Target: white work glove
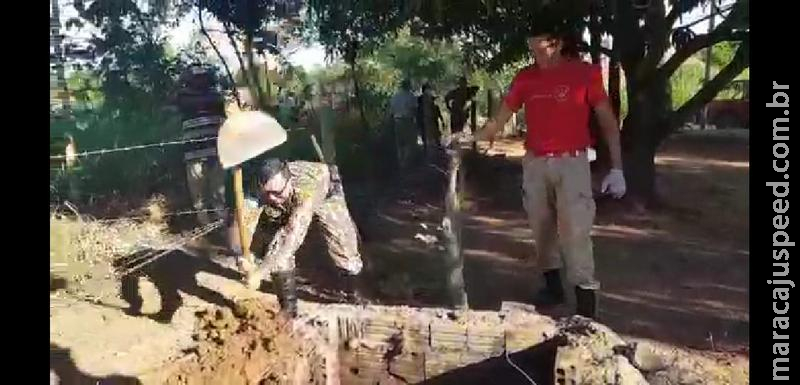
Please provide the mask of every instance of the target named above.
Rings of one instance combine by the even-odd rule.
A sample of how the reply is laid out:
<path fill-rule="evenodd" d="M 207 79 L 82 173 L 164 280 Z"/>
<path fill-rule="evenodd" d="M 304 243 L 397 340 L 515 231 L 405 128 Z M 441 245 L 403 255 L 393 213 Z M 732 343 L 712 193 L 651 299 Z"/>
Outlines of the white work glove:
<path fill-rule="evenodd" d="M 614 168 L 613 167 L 603 180 L 601 186 L 601 193 L 608 193 L 616 199 L 618 199 L 625 195 L 626 191 L 626 184 L 623 172 L 622 170 Z"/>

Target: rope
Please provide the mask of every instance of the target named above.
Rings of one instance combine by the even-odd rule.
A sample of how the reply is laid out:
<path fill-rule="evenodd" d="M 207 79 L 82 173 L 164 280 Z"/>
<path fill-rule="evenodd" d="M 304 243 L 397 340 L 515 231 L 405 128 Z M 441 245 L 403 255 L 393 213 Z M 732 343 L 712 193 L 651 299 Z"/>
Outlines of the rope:
<path fill-rule="evenodd" d="M 505 353 L 505 357 L 507 362 L 518 371 L 533 385 L 537 385 L 537 383 L 523 370 L 514 363 L 511 359 L 508 353 L 508 351 L 506 348 Z"/>
<path fill-rule="evenodd" d="M 215 135 L 214 137 L 209 137 L 193 139 L 188 139 L 182 140 L 148 144 L 131 146 L 127 147 L 95 150 L 66 155 L 60 155 L 50 156 L 50 160 L 63 160 L 69 158 L 75 158 L 96 155 L 101 155 L 111 153 L 158 147 L 163 147 L 171 145 L 175 145 L 205 142 L 217 139 Z"/>

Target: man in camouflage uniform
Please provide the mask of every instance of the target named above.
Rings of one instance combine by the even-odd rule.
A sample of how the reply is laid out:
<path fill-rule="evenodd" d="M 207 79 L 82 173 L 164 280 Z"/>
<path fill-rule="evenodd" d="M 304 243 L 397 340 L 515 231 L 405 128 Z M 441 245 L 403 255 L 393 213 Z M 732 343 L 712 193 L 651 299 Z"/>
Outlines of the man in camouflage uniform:
<path fill-rule="evenodd" d="M 278 296 L 282 311 L 291 317 L 296 314 L 295 254 L 304 241 L 312 219 L 318 222 L 330 256 L 342 272 L 350 293 L 358 296 L 356 278 L 362 270 L 362 261 L 358 246 L 358 231 L 348 211 L 341 181 L 335 168 L 323 163 L 300 161 L 286 162 L 275 158 L 264 161 L 258 168 L 257 182 L 258 206 L 245 208 L 245 225 L 252 238 L 250 250 L 256 257 L 262 259 L 260 266 L 242 266 L 246 273 L 248 286 L 256 290 L 260 284 L 264 274 L 271 273 L 273 281 L 278 288 Z"/>

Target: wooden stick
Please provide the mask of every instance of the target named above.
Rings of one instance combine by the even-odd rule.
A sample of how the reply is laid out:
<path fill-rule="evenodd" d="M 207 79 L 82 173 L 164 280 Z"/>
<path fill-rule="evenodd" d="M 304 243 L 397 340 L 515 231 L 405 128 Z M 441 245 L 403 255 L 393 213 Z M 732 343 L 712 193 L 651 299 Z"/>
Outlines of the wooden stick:
<path fill-rule="evenodd" d="M 247 235 L 246 227 L 244 221 L 244 196 L 242 171 L 241 166 L 236 166 L 233 171 L 233 181 L 235 204 L 235 210 L 236 220 L 238 227 L 241 248 L 244 258 L 249 262 L 254 263 L 253 258 L 249 251 L 250 249 L 250 240 Z"/>
<path fill-rule="evenodd" d="M 315 135 L 314 134 L 310 134 L 310 138 L 317 154 L 321 162 L 326 163 L 326 158 L 323 151 L 318 142 Z"/>

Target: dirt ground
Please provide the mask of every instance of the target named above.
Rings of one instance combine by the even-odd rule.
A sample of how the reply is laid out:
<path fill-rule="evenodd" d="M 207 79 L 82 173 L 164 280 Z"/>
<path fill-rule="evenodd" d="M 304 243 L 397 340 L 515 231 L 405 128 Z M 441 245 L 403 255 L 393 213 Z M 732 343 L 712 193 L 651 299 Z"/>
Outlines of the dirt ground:
<path fill-rule="evenodd" d="M 662 208 L 644 215 L 631 214 L 624 203 L 598 198 L 598 213 L 593 233 L 598 277 L 603 284 L 599 319 L 619 333 L 654 339 L 700 350 L 726 352 L 747 355 L 749 342 L 748 275 L 749 244 L 748 171 L 748 143 L 740 139 L 688 135 L 674 138 L 662 148 L 657 159 L 659 184 L 664 200 Z M 540 283 L 519 192 L 521 143 L 506 141 L 496 146 L 507 158 L 482 165 L 467 164 L 468 214 L 463 235 L 467 288 L 471 307 L 495 310 L 503 299 L 526 301 Z M 385 251 L 402 250 L 410 259 L 409 251 L 423 253 L 424 243 L 413 240 L 416 233 L 425 233 L 421 223 L 434 227 L 441 211 L 429 207 L 438 205 L 417 192 L 406 197 L 411 207 L 396 206 L 380 212 L 390 229 L 380 232 L 387 235 L 378 242 Z M 553 316 L 569 309 L 554 309 Z M 416 298 L 424 301 L 424 294 Z"/>
<path fill-rule="evenodd" d="M 597 275 L 602 284 L 599 320 L 626 338 L 650 340 L 720 365 L 747 368 L 749 361 L 749 310 L 748 299 L 749 219 L 748 196 L 749 172 L 748 141 L 742 138 L 688 134 L 675 137 L 661 149 L 657 160 L 659 187 L 665 202 L 661 208 L 645 214 L 632 214 L 623 203 L 599 199 L 594 235 Z M 213 258 L 215 250 L 201 240 L 182 250 L 166 255 L 140 274 L 119 282 L 109 273 L 110 261 L 83 257 L 79 270 L 62 268 L 66 259 L 51 258 L 51 298 L 51 370 L 59 374 L 63 383 L 137 383 L 155 368 L 174 367 L 177 361 L 183 365 L 173 373 L 221 364 L 210 355 L 196 355 L 203 316 L 217 308 L 235 308 L 235 302 L 255 296 L 240 285 L 230 259 Z M 429 307 L 445 304 L 441 257 L 443 250 L 439 228 L 442 216 L 444 177 L 436 166 L 424 166 L 381 194 L 381 198 L 369 211 L 362 208 L 358 186 L 345 186 L 364 237 L 364 255 L 373 268 L 373 302 Z M 522 207 L 519 190 L 521 142 L 508 139 L 499 143 L 487 155 L 503 155 L 467 162 L 466 218 L 464 231 L 465 279 L 471 308 L 497 311 L 502 301 L 526 301 L 541 284 Z M 331 263 L 318 252 L 314 231 L 298 257 L 301 274 L 301 299 L 322 302 L 343 302 L 340 283 Z M 568 313 L 569 306 L 539 310 L 554 317 Z M 296 351 L 291 338 L 279 350 Z M 258 298 L 274 302 L 274 297 L 259 293 Z M 255 330 L 264 335 L 275 336 L 275 331 Z M 201 342 L 220 337 L 206 334 Z M 135 303 L 141 312 L 130 310 Z"/>

